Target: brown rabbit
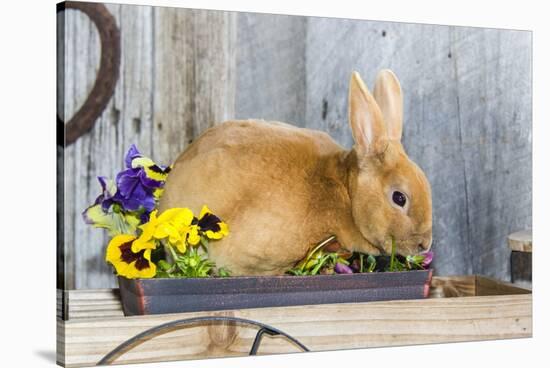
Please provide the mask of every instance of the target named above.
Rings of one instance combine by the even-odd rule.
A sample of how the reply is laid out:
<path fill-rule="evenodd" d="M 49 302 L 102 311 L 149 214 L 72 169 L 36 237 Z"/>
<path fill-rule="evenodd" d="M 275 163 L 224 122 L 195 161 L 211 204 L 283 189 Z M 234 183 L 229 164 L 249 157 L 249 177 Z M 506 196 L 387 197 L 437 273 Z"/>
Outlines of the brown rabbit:
<path fill-rule="evenodd" d="M 228 268 L 233 275 L 281 275 L 302 259 L 312 245 L 334 234 L 345 249 L 377 255 L 391 252 L 391 237 L 395 238 L 397 252 L 404 255 L 417 253 L 429 249 L 432 241 L 432 217 L 430 185 L 421 169 L 409 159 L 401 144 L 403 104 L 399 82 L 390 70 L 382 70 L 377 77 L 373 97 L 356 71 L 352 74 L 349 92 L 349 119 L 355 144 L 350 151 L 345 150 L 323 132 L 299 128 L 282 123 L 253 120 L 227 122 L 207 130 L 179 156 L 167 180 L 160 206 L 161 211 L 174 207 L 190 207 L 196 214 L 204 204 L 229 225 L 230 234 L 221 241 L 210 243 L 210 256 L 217 266 Z"/>

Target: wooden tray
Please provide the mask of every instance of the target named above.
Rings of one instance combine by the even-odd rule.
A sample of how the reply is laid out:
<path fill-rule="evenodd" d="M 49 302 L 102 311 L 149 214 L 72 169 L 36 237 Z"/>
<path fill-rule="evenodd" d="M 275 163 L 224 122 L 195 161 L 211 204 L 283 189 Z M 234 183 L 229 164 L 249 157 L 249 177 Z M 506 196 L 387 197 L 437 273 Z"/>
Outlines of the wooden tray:
<path fill-rule="evenodd" d="M 532 296 L 530 291 L 502 282 L 479 276 L 458 276 L 454 277 L 434 277 L 431 284 L 430 295 L 427 299 L 263 308 L 124 317 L 118 289 L 58 291 L 58 343 L 57 360 L 59 364 L 70 367 L 91 366 L 96 364 L 107 354 L 125 341 L 150 328 L 181 319 L 208 316 L 229 316 L 249 319 L 273 326 L 291 335 L 313 351 L 482 340 L 532 337 Z M 231 324 L 205 324 L 179 329 L 154 337 L 117 358 L 114 363 L 152 362 L 248 355 L 257 332 L 256 328 Z M 266 354 L 300 352 L 299 348 L 278 337 L 265 337 L 257 354 Z"/>
<path fill-rule="evenodd" d="M 363 273 L 306 276 L 255 276 L 218 278 L 158 279 L 134 279 L 118 278 L 124 314 L 128 316 L 171 313 L 285 306 L 394 300 L 419 299 L 427 297 L 432 276 L 432 269 L 405 272 Z"/>

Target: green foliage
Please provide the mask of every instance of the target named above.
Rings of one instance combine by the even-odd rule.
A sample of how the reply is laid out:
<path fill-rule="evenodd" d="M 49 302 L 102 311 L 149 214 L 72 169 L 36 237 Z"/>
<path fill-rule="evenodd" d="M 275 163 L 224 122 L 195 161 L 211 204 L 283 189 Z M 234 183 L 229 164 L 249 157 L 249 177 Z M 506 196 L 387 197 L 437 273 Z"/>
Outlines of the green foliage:
<path fill-rule="evenodd" d="M 416 255 L 412 256 L 410 255 L 404 258 L 405 259 L 397 257 L 396 252 L 395 240 L 392 237 L 392 251 L 390 259 L 390 263 L 385 271 L 390 272 L 394 272 L 416 270 L 420 270 L 424 269 L 423 263 L 425 259 L 425 255 Z"/>
<path fill-rule="evenodd" d="M 350 266 L 353 272 L 360 273 L 383 272 L 395 272 L 427 269 L 433 255 L 430 255 L 428 260 L 425 254 L 404 257 L 396 253 L 396 242 L 392 237 L 392 249 L 390 255 L 382 255 L 376 256 L 356 252 L 348 258 L 344 259 L 336 252 L 331 253 L 323 250 L 323 246 L 317 246 L 310 251 L 302 261 L 298 263 L 295 267 L 287 271 L 288 274 L 299 276 L 336 273 L 335 267 L 338 262 Z"/>
<path fill-rule="evenodd" d="M 371 255 L 368 255 L 367 260 L 367 267 L 366 272 L 374 272 L 377 263 L 375 257 Z M 363 254 L 360 255 L 363 256 Z M 360 271 L 363 272 L 365 271 Z"/>
<path fill-rule="evenodd" d="M 326 252 L 320 249 L 309 254 L 304 261 L 300 262 L 297 266 L 287 271 L 287 273 L 298 276 L 315 275 L 322 273 L 334 273 L 334 268 L 337 263 L 342 263 L 346 265 L 350 265 L 348 261 L 335 252 Z"/>
<path fill-rule="evenodd" d="M 231 276 L 230 271 L 225 268 L 222 267 L 217 270 L 217 276 L 220 277 L 229 277 Z"/>
<path fill-rule="evenodd" d="M 169 244 L 167 247 L 172 257 L 173 263 L 171 264 L 164 260 L 157 261 L 157 272 L 155 277 L 160 278 L 166 277 L 173 278 L 192 278 L 212 276 L 212 272 L 215 265 L 212 261 L 209 260 L 206 253 L 201 254 L 198 248 L 189 246 L 183 254 L 176 251 Z"/>

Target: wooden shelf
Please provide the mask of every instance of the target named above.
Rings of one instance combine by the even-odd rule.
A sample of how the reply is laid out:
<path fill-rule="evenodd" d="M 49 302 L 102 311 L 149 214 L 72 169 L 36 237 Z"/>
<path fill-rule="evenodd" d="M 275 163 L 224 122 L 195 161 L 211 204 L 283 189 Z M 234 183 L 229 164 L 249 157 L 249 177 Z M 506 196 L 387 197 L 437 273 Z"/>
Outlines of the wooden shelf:
<path fill-rule="evenodd" d="M 512 251 L 525 252 L 532 253 L 532 230 L 523 230 L 525 231 L 520 231 L 513 233 L 508 236 L 508 243 L 509 247 Z"/>
<path fill-rule="evenodd" d="M 148 329 L 170 321 L 186 318 L 217 315 L 245 318 L 273 326 L 296 338 L 312 351 L 451 342 L 532 337 L 532 297 L 530 291 L 502 282 L 479 276 L 459 276 L 455 277 L 433 277 L 429 299 L 266 308 L 124 317 L 116 289 L 58 291 L 58 363 L 69 367 L 92 366 L 121 343 Z M 251 327 L 232 324 L 212 325 L 206 323 L 172 331 L 155 337 L 118 358 L 115 362 L 120 364 L 248 355 L 257 330 Z M 258 353 L 267 354 L 299 352 L 299 348 L 280 337 L 265 337 Z M 60 318 L 64 308 L 66 321 Z"/>

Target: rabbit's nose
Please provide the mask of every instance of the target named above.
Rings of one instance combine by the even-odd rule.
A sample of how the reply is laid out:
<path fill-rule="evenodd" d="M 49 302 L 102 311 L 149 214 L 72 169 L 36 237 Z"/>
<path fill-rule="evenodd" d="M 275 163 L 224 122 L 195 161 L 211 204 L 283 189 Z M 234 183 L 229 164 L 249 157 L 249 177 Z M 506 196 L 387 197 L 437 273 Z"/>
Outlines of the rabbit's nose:
<path fill-rule="evenodd" d="M 427 251 L 431 248 L 432 244 L 432 239 L 433 241 L 431 230 L 430 231 L 424 234 L 419 238 L 419 242 L 417 246 L 417 251 L 420 253 Z"/>
<path fill-rule="evenodd" d="M 418 244 L 417 248 L 419 253 L 421 253 L 430 249 L 432 241 L 431 242 L 431 238 L 430 240 L 423 241 Z"/>

